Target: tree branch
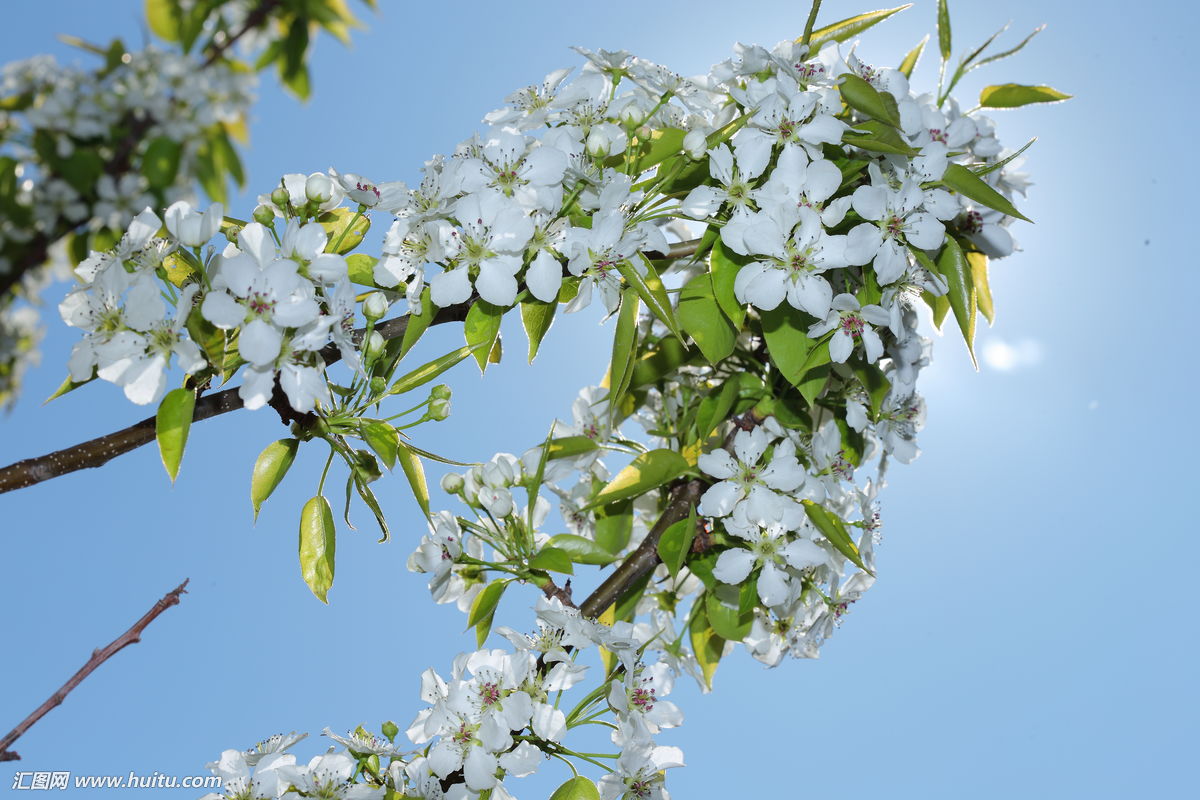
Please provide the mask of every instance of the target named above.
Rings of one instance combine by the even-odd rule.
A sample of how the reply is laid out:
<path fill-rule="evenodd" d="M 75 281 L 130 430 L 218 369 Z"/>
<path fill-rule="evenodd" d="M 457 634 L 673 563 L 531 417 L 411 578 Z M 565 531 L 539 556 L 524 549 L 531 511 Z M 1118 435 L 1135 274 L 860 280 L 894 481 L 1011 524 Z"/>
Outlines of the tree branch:
<path fill-rule="evenodd" d="M 673 485 L 667 507 L 639 545 L 609 577 L 579 605 L 582 616 L 593 618 L 598 617 L 638 580 L 653 570 L 660 561 L 657 549 L 658 542 L 664 532 L 673 524 L 688 517 L 693 506 L 697 504 L 706 485 L 701 479 L 691 479 Z"/>
<path fill-rule="evenodd" d="M 68 694 L 99 666 L 125 647 L 138 642 L 144 629 L 168 608 L 180 602 L 180 597 L 186 590 L 189 579 L 185 579 L 180 585 L 160 599 L 128 630 L 105 647 L 94 651 L 85 665 L 37 709 L 0 740 L 0 762 L 20 760 L 20 755 L 7 749 L 34 724 L 51 710 L 62 703 Z"/>
<path fill-rule="evenodd" d="M 123 429 L 46 455 L 22 460 L 0 469 L 0 493 L 21 489 L 78 470 L 100 467 L 114 458 L 155 440 L 156 418 L 152 416 Z M 200 421 L 242 408 L 243 404 L 236 387 L 197 399 L 192 422 Z M 464 320 L 472 302 L 440 308 L 430 325 Z M 407 329 L 409 315 L 379 323 L 375 329 L 386 339 L 402 337 Z M 337 346 L 330 345 L 319 352 L 327 366 L 342 359 Z M 361 338 L 364 329 L 355 332 L 356 338 Z"/>
<path fill-rule="evenodd" d="M 247 15 L 241 28 L 235 33 L 231 35 L 223 35 L 219 42 L 215 38 L 209 44 L 207 57 L 203 64 L 204 68 L 210 66 L 222 57 L 224 53 L 246 34 L 263 23 L 271 11 L 280 4 L 279 0 L 264 0 L 260 5 Z"/>

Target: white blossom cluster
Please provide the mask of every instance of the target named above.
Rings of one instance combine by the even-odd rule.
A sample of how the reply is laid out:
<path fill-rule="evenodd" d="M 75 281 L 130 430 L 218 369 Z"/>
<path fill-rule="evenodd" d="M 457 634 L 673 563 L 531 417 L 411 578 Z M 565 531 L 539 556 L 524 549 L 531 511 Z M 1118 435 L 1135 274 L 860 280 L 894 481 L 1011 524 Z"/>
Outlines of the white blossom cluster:
<path fill-rule="evenodd" d="M 411 570 L 427 574 L 434 601 L 457 604 L 484 638 L 500 596 L 511 583 L 535 582 L 547 597 L 538 599 L 538 632 L 529 637 L 498 627 L 513 648 L 461 654 L 447 679 L 430 670 L 422 678 L 423 709 L 407 732 L 421 754 L 394 757 L 387 774 L 364 781 L 429 798 L 512 797 L 506 779 L 531 773 L 545 757 L 574 757 L 563 736 L 579 719 L 547 699 L 584 678 L 575 654 L 596 644 L 617 658 L 583 708 L 604 700 L 618 750 L 599 785 L 602 798 L 666 798 L 662 772 L 683 758 L 652 738 L 682 720 L 678 709 L 662 698 L 680 674 L 692 675 L 707 691 L 715 661 L 692 625 L 698 615 L 729 615 L 741 641 L 713 636 L 718 658 L 737 644 L 771 667 L 787 655 L 814 659 L 848 609 L 873 584 L 879 521 L 876 500 L 889 459 L 912 462 L 925 411 L 915 380 L 929 360 L 930 342 L 918 332 L 917 298 L 944 296 L 952 287 L 931 265 L 951 233 L 996 259 L 1016 248 L 1006 218 L 942 184 L 950 165 L 995 167 L 981 177 L 1006 200 L 1028 183 L 1011 170 L 989 119 L 911 92 L 903 72 L 870 67 L 832 43 L 816 54 L 788 41 L 771 50 L 745 45 L 705 76 L 688 79 L 626 53 L 580 51 L 589 61 L 572 81 L 566 69 L 508 97 L 508 106 L 485 117 L 489 130 L 428 163 L 416 188 L 330 174 L 353 201 L 396 214 L 373 272 L 374 283 L 419 307 L 426 286 L 435 307 L 480 301 L 503 309 L 529 299 L 583 309 L 597 295 L 610 313 L 671 249 L 667 225 L 701 225 L 735 261 L 733 303 L 748 320 L 726 358 L 680 364 L 641 388 L 632 417 L 613 396 L 615 386 L 586 388 L 552 437 L 573 447 L 556 453 L 554 440 L 518 456 L 502 453 L 441 483 L 465 503 L 471 517 L 438 510 L 408 563 Z M 669 498 L 661 483 L 633 499 L 625 534 L 603 538 L 596 496 L 612 475 L 604 461 L 612 454 L 640 457 L 673 450 L 688 462 L 681 473 L 704 485 L 680 565 L 659 564 L 628 616 L 610 625 L 572 613 L 571 588 L 548 579 L 566 552 L 570 562 L 608 565 L 640 546 Z M 309 284 L 213 283 L 200 307 L 207 320 L 228 329 L 239 326 L 243 355 L 251 339 L 279 366 L 278 341 L 291 342 L 323 312 L 318 249 L 288 247 L 302 237 L 291 221 L 279 245 L 245 235 L 221 258 L 245 260 L 247 276 L 289 258 Z M 800 417 L 783 402 L 798 391 L 781 378 L 766 318 L 781 309 L 803 322 L 807 341 L 828 349 L 828 373 Z M 871 139 L 870 120 L 841 93 L 848 75 L 866 84 L 901 121 L 888 150 Z M 727 385 L 749 392 L 751 402 L 687 440 L 701 405 Z M 281 194 L 259 199 L 274 214 L 323 200 L 320 192 L 300 194 L 300 175 Z M 642 343 L 669 341 L 667 313 L 652 308 L 642 314 L 635 334 Z M 717 267 L 683 257 L 662 272 L 665 280 L 691 280 Z M 627 439 L 626 418 L 644 423 L 649 445 Z M 565 534 L 552 535 L 550 494 L 558 498 Z M 262 316 L 262 297 L 271 299 L 271 319 Z"/>

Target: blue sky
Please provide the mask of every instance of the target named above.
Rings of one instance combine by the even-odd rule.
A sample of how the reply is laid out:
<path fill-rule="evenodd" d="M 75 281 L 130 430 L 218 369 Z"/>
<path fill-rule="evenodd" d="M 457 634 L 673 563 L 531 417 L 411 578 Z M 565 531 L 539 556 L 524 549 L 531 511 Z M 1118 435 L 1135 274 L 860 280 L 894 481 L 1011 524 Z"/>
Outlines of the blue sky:
<path fill-rule="evenodd" d="M 1012 19 L 1011 42 L 1042 22 L 1049 27 L 1023 54 L 967 77 L 958 95 L 967 99 L 988 83 L 1046 83 L 1076 96 L 1068 104 L 994 114 L 1002 140 L 1015 147 L 1038 135 L 1026 165 L 1036 183 L 1021 209 L 1038 223 L 1015 229 L 1023 251 L 992 267 L 998 323 L 979 335 L 985 366 L 975 374 L 959 340 L 937 338 L 934 365 L 923 377 L 930 412 L 919 461 L 890 472 L 879 580 L 816 662 L 788 662 L 769 672 L 740 652 L 721 665 L 711 696 L 679 684 L 686 725 L 661 741 L 683 747 L 690 766 L 670 776 L 676 798 L 844 793 L 887 798 L 1130 797 L 1184 792 L 1197 735 L 1195 600 L 1186 571 L 1199 556 L 1187 487 L 1196 438 L 1186 409 L 1197 385 L 1183 348 L 1194 334 L 1186 290 L 1195 264 L 1175 208 L 1192 210 L 1189 170 L 1177 163 L 1199 122 L 1188 78 L 1200 12 L 1184 3 L 952 2 L 957 53 Z M 306 453 L 252 528 L 247 481 L 257 452 L 286 433 L 268 411 L 232 413 L 195 427 L 178 484 L 170 488 L 153 448 L 0 499 L 5 541 L 3 685 L 0 727 L 7 730 L 184 576 L 192 578 L 191 593 L 17 742 L 24 760 L 0 770 L 0 790 L 15 769 L 71 770 L 74 774 L 196 774 L 225 747 L 243 748 L 274 732 L 409 722 L 418 709 L 418 672 L 474 645 L 457 610 L 431 605 L 423 581 L 403 568 L 424 524 L 398 478 L 380 490 L 396 536 L 377 545 L 360 510 L 361 532 L 339 534 L 337 579 L 328 608 L 314 599 L 297 575 L 295 530 L 300 506 L 313 492 L 324 454 Z M 690 75 L 725 57 L 736 40 L 769 44 L 801 33 L 805 11 L 797 2 L 705 3 L 466 4 L 452 13 L 385 2 L 349 50 L 324 40 L 314 54 L 314 100 L 301 107 L 265 79 L 254 115 L 248 167 L 251 197 L 288 172 L 336 169 L 411 181 L 428 155 L 449 150 L 512 90 L 579 60 L 567 46 L 624 48 Z M 609 333 L 585 315 L 559 321 L 532 368 L 522 364 L 520 329 L 507 330 L 510 357 L 482 380 L 465 367 L 455 375 L 452 421 L 420 430 L 424 447 L 468 461 L 527 448 L 605 368 Z M 105 383 L 40 406 L 61 380 L 74 335 L 50 317 L 51 328 L 21 404 L 0 423 L 0 461 L 6 462 L 76 443 L 146 416 Z M 10 10 L 0 34 L 0 61 L 47 52 L 76 58 L 52 37 L 59 32 L 140 41 L 139 2 L 47 0 Z M 869 62 L 894 65 L 932 27 L 935 3 L 925 0 L 865 36 L 860 51 Z M 436 330 L 422 346 L 430 358 L 459 344 L 457 330 Z M 508 625 L 527 627 L 531 593 L 502 610 Z M 825 22 L 866 9 L 850 2 L 826 2 Z M 520 797 L 544 797 L 548 781 L 516 785 Z M 927 56 L 913 84 L 931 87 L 935 64 Z"/>

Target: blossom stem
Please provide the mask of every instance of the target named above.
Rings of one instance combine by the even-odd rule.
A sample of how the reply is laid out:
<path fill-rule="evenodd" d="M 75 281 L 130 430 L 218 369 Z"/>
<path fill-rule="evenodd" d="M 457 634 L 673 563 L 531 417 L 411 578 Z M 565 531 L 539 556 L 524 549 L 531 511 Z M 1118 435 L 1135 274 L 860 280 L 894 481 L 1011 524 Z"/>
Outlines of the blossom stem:
<path fill-rule="evenodd" d="M 806 22 L 801 41 L 802 44 L 807 46 L 810 43 L 813 29 L 818 12 L 821 5 L 821 0 L 813 0 L 810 12 Z"/>

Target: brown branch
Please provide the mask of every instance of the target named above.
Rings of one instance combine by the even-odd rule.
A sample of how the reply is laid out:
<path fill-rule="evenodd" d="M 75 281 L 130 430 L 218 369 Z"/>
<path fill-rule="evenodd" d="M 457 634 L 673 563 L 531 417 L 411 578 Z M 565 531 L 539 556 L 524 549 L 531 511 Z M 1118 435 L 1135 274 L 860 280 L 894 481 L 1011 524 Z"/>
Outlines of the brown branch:
<path fill-rule="evenodd" d="M 19 760 L 19 755 L 8 748 L 34 724 L 52 709 L 61 704 L 69 693 L 103 663 L 125 647 L 138 642 L 144 629 L 168 608 L 180 602 L 180 597 L 186 590 L 189 579 L 185 579 L 180 585 L 160 599 L 128 630 L 105 647 L 94 651 L 85 665 L 39 707 L 0 740 L 0 762 Z"/>
<path fill-rule="evenodd" d="M 706 487 L 705 482 L 699 479 L 691 479 L 676 484 L 672 487 L 667 507 L 639 545 L 611 575 L 578 606 L 583 617 L 597 617 L 618 599 L 623 592 L 654 569 L 660 561 L 657 546 L 662 534 L 673 524 L 688 517 Z"/>
<path fill-rule="evenodd" d="M 572 598 L 572 588 L 570 578 L 566 581 L 563 587 L 559 587 L 552 578 L 547 577 L 544 583 L 540 585 L 541 590 L 549 598 L 556 598 L 560 600 L 564 606 L 571 608 L 577 608 Z"/>
<path fill-rule="evenodd" d="M 156 419 L 152 416 L 123 429 L 46 455 L 22 460 L 0 469 L 0 493 L 21 489 L 63 475 L 83 469 L 100 467 L 117 456 L 122 455 L 155 440 Z M 197 399 L 192 422 L 200 421 L 242 408 L 243 404 L 236 387 Z M 405 315 L 379 324 L 375 328 L 386 340 L 403 336 L 407 328 L 409 316 Z M 440 309 L 430 325 L 464 320 L 471 301 L 465 303 Z M 330 345 L 319 352 L 327 366 L 340 361 L 341 355 L 336 346 Z M 355 332 L 358 338 L 363 334 L 361 330 Z"/>
<path fill-rule="evenodd" d="M 698 238 L 679 242 L 671 243 L 667 253 L 661 253 L 657 251 L 648 251 L 644 254 L 651 259 L 677 259 L 693 255 L 697 253 L 703 240 Z"/>
<path fill-rule="evenodd" d="M 208 45 L 208 56 L 203 64 L 204 68 L 210 66 L 223 56 L 225 52 L 246 34 L 259 26 L 264 22 L 271 11 L 280 4 L 279 0 L 265 0 L 247 16 L 241 28 L 235 33 L 231 35 L 225 35 L 218 43 L 215 38 Z"/>

